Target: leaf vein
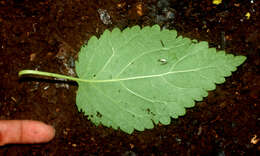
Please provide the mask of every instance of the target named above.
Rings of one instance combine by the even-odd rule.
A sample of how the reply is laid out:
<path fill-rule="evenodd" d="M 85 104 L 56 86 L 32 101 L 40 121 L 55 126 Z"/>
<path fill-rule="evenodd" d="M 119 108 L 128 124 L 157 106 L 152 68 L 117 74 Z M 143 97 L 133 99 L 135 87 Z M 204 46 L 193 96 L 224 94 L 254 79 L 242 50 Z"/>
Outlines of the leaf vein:
<path fill-rule="evenodd" d="M 166 50 L 162 48 L 160 48 L 155 50 L 154 50 L 142 53 L 143 54 L 139 55 L 131 60 L 119 73 L 114 77 L 118 78 L 132 63 L 141 57 L 147 54 L 154 53 L 152 52 L 157 52 L 161 50 Z M 169 50 L 173 48 L 176 48 L 174 47 L 170 47 L 172 48 L 166 49 Z"/>
<path fill-rule="evenodd" d="M 124 88 L 129 92 L 137 97 L 150 102 L 155 103 L 153 102 L 156 102 L 151 99 L 143 96 L 139 94 L 134 91 L 133 91 L 126 86 L 122 83 L 121 84 L 123 88 Z"/>
<path fill-rule="evenodd" d="M 102 73 L 107 66 L 111 61 L 113 58 L 115 54 L 115 52 L 114 48 L 111 44 L 110 42 L 109 42 L 111 46 L 112 53 L 108 60 L 107 61 L 104 65 L 99 72 L 98 71 L 96 75 L 99 75 L 97 74 Z"/>
<path fill-rule="evenodd" d="M 161 80 L 162 78 L 165 82 L 171 86 L 172 86 L 178 89 L 186 89 L 175 85 L 172 83 L 171 83 L 166 79 L 164 78 L 166 77 L 161 77 Z"/>
<path fill-rule="evenodd" d="M 175 62 L 169 70 L 170 71 L 174 70 L 175 67 L 182 61 L 186 58 L 193 55 L 197 54 L 199 51 L 199 50 L 194 53 L 188 53 L 179 59 L 177 59 L 179 60 Z"/>

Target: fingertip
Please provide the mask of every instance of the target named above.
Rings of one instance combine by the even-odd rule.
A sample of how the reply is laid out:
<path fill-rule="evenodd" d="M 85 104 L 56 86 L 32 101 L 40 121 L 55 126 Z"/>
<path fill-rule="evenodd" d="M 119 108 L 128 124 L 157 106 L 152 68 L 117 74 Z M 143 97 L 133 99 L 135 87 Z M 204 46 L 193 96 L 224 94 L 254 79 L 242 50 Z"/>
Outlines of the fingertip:
<path fill-rule="evenodd" d="M 47 139 L 46 138 L 47 141 L 47 142 L 53 139 L 55 136 L 56 131 L 54 127 L 50 125 L 47 125 L 47 129 L 46 127 L 47 131 L 46 129 L 47 133 L 46 135 L 47 137 L 46 136 Z"/>
<path fill-rule="evenodd" d="M 23 128 L 23 139 L 21 139 L 25 142 L 34 143 L 43 143 L 48 142 L 54 138 L 55 136 L 55 131 L 54 127 L 51 126 L 39 121 L 33 121 L 25 120 L 23 124 L 27 126 Z"/>
<path fill-rule="evenodd" d="M 42 143 L 48 142 L 51 140 L 55 137 L 55 131 L 54 127 L 39 121 L 29 120 L 0 120 L 0 146 L 7 144 L 12 144 L 14 143 L 19 144 L 23 144 Z"/>

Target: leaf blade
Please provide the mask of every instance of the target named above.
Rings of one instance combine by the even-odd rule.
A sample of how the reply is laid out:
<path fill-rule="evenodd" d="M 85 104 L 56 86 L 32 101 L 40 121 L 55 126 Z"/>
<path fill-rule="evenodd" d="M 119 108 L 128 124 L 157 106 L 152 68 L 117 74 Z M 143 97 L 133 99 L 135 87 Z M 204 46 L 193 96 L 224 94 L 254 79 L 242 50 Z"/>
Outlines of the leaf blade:
<path fill-rule="evenodd" d="M 79 82 L 79 88 L 76 101 L 79 110 L 82 110 L 96 125 L 100 124 L 117 129 L 119 128 L 128 133 L 132 133 L 135 129 L 141 131 L 145 129 L 153 128 L 153 123 L 157 124 L 160 122 L 165 125 L 170 123 L 170 117 L 175 118 L 185 114 L 185 108 L 194 107 L 195 101 L 200 101 L 207 96 L 207 91 L 214 90 L 216 85 L 225 81 L 224 77 L 231 75 L 231 72 L 236 70 L 236 67 L 245 61 L 245 57 L 241 56 L 226 55 L 224 52 L 218 52 L 213 48 L 208 48 L 208 42 L 200 42 L 195 44 L 189 39 L 180 37 L 176 38 L 177 32 L 173 30 L 160 30 L 160 26 L 156 25 L 152 27 L 144 27 L 142 30 L 138 25 L 121 31 L 117 28 L 111 31 L 106 30 L 98 40 L 96 37 L 91 38 L 88 45 L 81 48 L 79 55 L 79 60 L 76 64 L 76 72 L 81 79 L 88 80 L 87 82 Z"/>

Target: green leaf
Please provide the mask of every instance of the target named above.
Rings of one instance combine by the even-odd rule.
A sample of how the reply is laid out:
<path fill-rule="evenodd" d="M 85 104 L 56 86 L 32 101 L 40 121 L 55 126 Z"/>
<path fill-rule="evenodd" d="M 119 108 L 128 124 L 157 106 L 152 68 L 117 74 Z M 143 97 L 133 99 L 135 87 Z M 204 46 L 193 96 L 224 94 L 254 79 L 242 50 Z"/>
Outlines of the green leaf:
<path fill-rule="evenodd" d="M 225 54 L 224 51 L 216 52 L 216 48 L 208 48 L 208 42 L 193 43 L 189 38 L 177 37 L 177 32 L 173 30 L 160 30 L 160 26 L 156 25 L 152 27 L 145 27 L 142 29 L 138 26 L 127 28 L 121 32 L 117 27 L 111 32 L 107 30 L 102 34 L 100 38 L 93 37 L 81 48 L 76 66 L 76 71 L 80 79 L 89 81 L 78 81 L 79 86 L 76 101 L 79 110 L 82 110 L 89 118 L 93 122 L 97 125 L 102 124 L 115 129 L 119 128 L 125 132 L 132 133 L 135 129 L 140 131 L 153 128 L 155 124 L 161 123 L 165 125 L 170 124 L 171 119 L 185 114 L 185 108 L 194 107 L 195 101 L 200 101 L 208 95 L 207 91 L 215 89 L 215 84 L 219 84 L 224 82 L 226 77 L 231 75 L 231 72 L 236 70 L 236 67 L 243 63 L 247 59 L 243 56 L 234 56 L 230 54 Z"/>
<path fill-rule="evenodd" d="M 235 71 L 237 67 L 245 61 L 246 57 L 227 54 L 223 51 L 216 52 L 216 48 L 208 48 L 208 43 L 193 41 L 187 38 L 177 37 L 177 32 L 174 30 L 162 30 L 156 25 L 152 27 L 145 27 L 142 29 L 138 26 L 127 28 L 121 32 L 117 27 L 111 32 L 107 30 L 103 33 L 99 39 L 95 36 L 90 39 L 87 45 L 83 45 L 78 56 L 78 60 L 76 63 L 76 71 L 79 78 L 71 77 L 53 73 L 29 70 L 20 71 L 18 75 L 33 74 L 55 77 L 77 81 L 79 87 L 77 93 L 76 102 L 78 109 L 83 111 L 88 118 L 97 125 L 101 124 L 115 129 L 119 128 L 126 133 L 132 133 L 135 129 L 140 131 L 153 128 L 155 124 L 161 123 L 165 125 L 170 124 L 172 118 L 177 118 L 186 112 L 185 108 L 189 108 L 194 106 L 196 101 L 200 101 L 209 94 L 207 91 L 215 89 L 215 84 L 219 84 L 224 82 L 226 77 L 231 75 L 231 72 Z"/>

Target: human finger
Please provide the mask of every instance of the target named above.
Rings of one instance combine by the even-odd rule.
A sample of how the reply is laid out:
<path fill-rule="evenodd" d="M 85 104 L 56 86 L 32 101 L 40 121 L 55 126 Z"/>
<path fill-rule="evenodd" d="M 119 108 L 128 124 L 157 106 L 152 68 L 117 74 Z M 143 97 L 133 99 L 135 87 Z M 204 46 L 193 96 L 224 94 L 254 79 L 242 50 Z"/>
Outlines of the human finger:
<path fill-rule="evenodd" d="M 51 126 L 39 121 L 27 120 L 0 120 L 0 147 L 1 145 L 10 144 L 25 144 L 38 143 L 42 143 L 47 142 L 53 139 L 55 135 L 55 129 Z"/>

